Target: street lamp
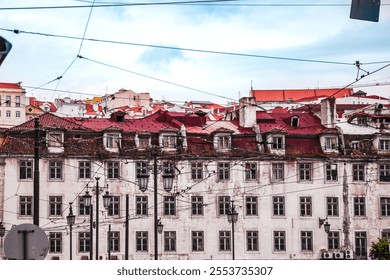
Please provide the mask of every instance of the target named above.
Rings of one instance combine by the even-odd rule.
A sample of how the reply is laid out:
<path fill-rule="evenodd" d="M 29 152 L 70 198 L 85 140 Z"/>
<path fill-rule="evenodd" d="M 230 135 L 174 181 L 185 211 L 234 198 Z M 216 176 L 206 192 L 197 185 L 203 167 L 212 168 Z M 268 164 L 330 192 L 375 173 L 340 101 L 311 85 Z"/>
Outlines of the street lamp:
<path fill-rule="evenodd" d="M 327 220 L 327 218 L 323 219 L 319 218 L 319 227 L 320 229 L 323 224 L 324 226 L 325 233 L 329 233 L 330 231 L 330 225 Z"/>
<path fill-rule="evenodd" d="M 232 258 L 234 261 L 235 257 L 235 242 L 234 229 L 234 225 L 238 220 L 238 214 L 235 210 L 234 201 L 231 201 L 231 205 L 230 210 L 227 214 L 227 216 L 228 222 L 232 224 Z"/>
<path fill-rule="evenodd" d="M 158 211 L 157 207 L 158 203 L 158 196 L 157 198 L 158 190 L 158 179 L 157 175 L 158 173 L 157 156 L 155 153 L 153 156 L 153 165 L 154 187 L 154 251 L 155 249 L 154 258 L 156 260 L 158 260 L 158 234 L 162 232 L 162 226 L 161 221 L 158 217 Z M 170 172 L 165 173 L 162 175 L 163 179 L 163 186 L 165 191 L 169 192 L 172 190 L 174 178 L 174 174 L 171 166 L 169 169 Z M 140 191 L 144 192 L 147 190 L 148 184 L 149 174 L 145 173 L 138 173 L 137 176 L 139 188 Z"/>
<path fill-rule="evenodd" d="M 0 235 L 1 241 L 0 246 L 1 244 L 0 248 L 0 252 L 2 255 L 3 245 L 3 238 L 5 234 L 5 230 L 6 230 L 3 224 L 2 225 L 2 221 L 0 221 Z"/>
<path fill-rule="evenodd" d="M 75 215 L 73 214 L 72 207 L 72 202 L 69 202 L 69 213 L 67 217 L 67 223 L 70 229 L 70 260 L 72 260 L 72 232 L 73 226 L 75 223 Z"/>
<path fill-rule="evenodd" d="M 96 211 L 96 215 L 95 219 L 96 219 L 95 227 L 96 235 L 96 242 L 95 255 L 96 260 L 100 259 L 99 258 L 99 196 L 103 191 L 104 188 L 106 188 L 106 192 L 105 193 L 102 197 L 103 197 L 103 205 L 106 210 L 110 207 L 112 199 L 112 196 L 109 194 L 108 189 L 108 185 L 105 187 L 100 187 L 99 184 L 100 177 L 96 177 L 95 180 L 96 180 L 96 184 L 92 189 L 95 193 L 96 206 L 95 204 Z M 93 225 L 92 220 L 92 207 L 91 210 L 92 204 L 92 195 L 90 195 L 88 190 L 88 186 L 87 185 L 87 190 L 83 198 L 84 205 L 86 209 L 90 209 L 91 221 L 90 224 L 90 240 L 92 240 L 92 229 Z M 92 242 L 90 242 L 90 250 L 92 250 Z M 91 254 L 91 258 L 92 260 L 92 256 Z"/>

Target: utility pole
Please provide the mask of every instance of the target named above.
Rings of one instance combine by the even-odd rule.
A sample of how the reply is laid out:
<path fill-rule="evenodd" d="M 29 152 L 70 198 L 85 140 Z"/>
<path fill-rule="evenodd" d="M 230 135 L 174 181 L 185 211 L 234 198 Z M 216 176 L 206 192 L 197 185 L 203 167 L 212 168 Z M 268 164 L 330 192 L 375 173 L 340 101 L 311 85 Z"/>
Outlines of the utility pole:
<path fill-rule="evenodd" d="M 39 119 L 37 116 L 34 120 L 34 136 L 35 140 L 34 151 L 34 180 L 33 185 L 34 183 L 33 190 L 34 197 L 33 208 L 33 221 L 34 225 L 39 226 L 39 212 L 40 180 L 39 161 L 40 133 L 39 128 L 40 124 Z"/>

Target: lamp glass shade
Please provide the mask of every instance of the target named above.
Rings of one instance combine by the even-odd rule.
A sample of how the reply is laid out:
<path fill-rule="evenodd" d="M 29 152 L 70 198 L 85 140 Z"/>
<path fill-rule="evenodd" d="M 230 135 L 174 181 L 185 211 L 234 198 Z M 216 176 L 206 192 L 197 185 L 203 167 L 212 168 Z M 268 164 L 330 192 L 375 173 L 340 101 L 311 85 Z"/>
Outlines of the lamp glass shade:
<path fill-rule="evenodd" d="M 91 206 L 92 202 L 92 194 L 91 196 L 87 190 L 86 193 L 82 196 L 83 198 L 83 202 L 85 207 L 88 208 Z"/>
<path fill-rule="evenodd" d="M 149 175 L 145 174 L 141 174 L 137 175 L 138 180 L 138 184 L 140 191 L 145 192 L 147 189 L 148 185 Z"/>
<path fill-rule="evenodd" d="M 230 223 L 236 223 L 238 220 L 238 214 L 234 209 L 233 212 L 229 212 L 227 215 L 228 221 Z"/>
<path fill-rule="evenodd" d="M 71 213 L 68 213 L 70 214 L 66 217 L 67 219 L 67 223 L 69 226 L 73 226 L 75 223 L 75 215 Z"/>
<path fill-rule="evenodd" d="M 107 209 L 111 206 L 112 198 L 112 194 L 111 196 L 107 190 L 106 192 L 103 196 L 103 205 L 105 209 Z"/>
<path fill-rule="evenodd" d="M 163 177 L 163 186 L 165 191 L 169 192 L 171 191 L 173 187 L 174 175 L 172 174 L 166 174 L 162 175 Z"/>
<path fill-rule="evenodd" d="M 3 237 L 5 234 L 5 228 L 1 222 L 0 224 L 0 237 Z"/>
<path fill-rule="evenodd" d="M 164 225 L 162 224 L 160 218 L 157 223 L 157 231 L 160 235 L 162 233 Z"/>
<path fill-rule="evenodd" d="M 324 227 L 325 232 L 328 233 L 329 233 L 330 229 L 330 224 L 327 222 L 325 222 Z"/>

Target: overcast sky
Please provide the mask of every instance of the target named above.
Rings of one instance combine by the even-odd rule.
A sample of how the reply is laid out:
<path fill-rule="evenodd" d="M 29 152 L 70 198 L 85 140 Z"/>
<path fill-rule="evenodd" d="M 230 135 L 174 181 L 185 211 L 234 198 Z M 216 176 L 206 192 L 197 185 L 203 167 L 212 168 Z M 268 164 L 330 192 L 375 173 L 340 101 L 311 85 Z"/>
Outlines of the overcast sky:
<path fill-rule="evenodd" d="M 254 89 L 287 89 L 343 87 L 355 82 L 358 75 L 371 73 L 353 85 L 365 85 L 360 90 L 390 98 L 390 67 L 386 67 L 390 60 L 390 0 L 382 0 L 379 22 L 350 19 L 350 1 L 299 0 L 277 1 L 250 0 L 240 1 L 218 1 L 214 3 L 180 4 L 175 0 L 98 0 L 94 1 L 66 0 L 1 0 L 0 5 L 0 35 L 12 43 L 12 49 L 0 68 L 0 82 L 22 82 L 29 96 L 48 100 L 68 96 L 78 99 L 113 93 L 122 88 L 140 92 L 149 92 L 154 99 L 178 102 L 193 100 L 198 101 L 211 101 L 222 104 L 247 96 L 252 85 Z M 360 72 L 354 64 L 357 60 L 362 63 Z M 101 6 L 108 4 L 125 4 L 120 6 Z M 20 30 L 18 34 L 8 30 Z M 66 9 L 60 6 L 73 6 Z"/>

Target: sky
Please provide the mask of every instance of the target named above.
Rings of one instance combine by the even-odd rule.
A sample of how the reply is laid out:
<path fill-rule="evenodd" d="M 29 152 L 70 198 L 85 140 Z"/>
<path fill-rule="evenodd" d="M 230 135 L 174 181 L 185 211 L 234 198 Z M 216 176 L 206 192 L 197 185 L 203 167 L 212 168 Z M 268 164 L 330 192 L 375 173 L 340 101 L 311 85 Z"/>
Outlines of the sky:
<path fill-rule="evenodd" d="M 74 99 L 83 99 L 115 93 L 120 89 L 132 90 L 139 93 L 148 92 L 154 100 L 163 100 L 179 103 L 187 101 L 209 101 L 224 105 L 249 95 L 250 89 L 277 89 L 338 88 L 349 86 L 370 94 L 390 98 L 390 0 L 381 0 L 379 20 L 375 22 L 350 18 L 351 1 L 305 0 L 272 1 L 254 0 L 221 1 L 133 0 L 1 0 L 0 5 L 0 36 L 12 43 L 12 48 L 0 68 L 0 82 L 21 82 L 28 95 L 43 100 L 52 101 L 56 98 L 70 97 Z M 360 68 L 355 64 L 360 61 Z"/>

